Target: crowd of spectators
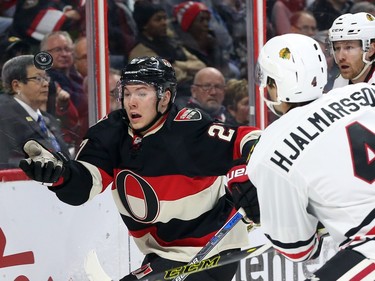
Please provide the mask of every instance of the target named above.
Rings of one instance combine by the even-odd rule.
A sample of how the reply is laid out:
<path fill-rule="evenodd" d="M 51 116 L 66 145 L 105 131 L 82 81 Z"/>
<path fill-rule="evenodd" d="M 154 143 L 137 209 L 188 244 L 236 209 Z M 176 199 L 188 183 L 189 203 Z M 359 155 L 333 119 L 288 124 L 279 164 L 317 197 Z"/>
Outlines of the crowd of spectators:
<path fill-rule="evenodd" d="M 249 115 L 249 101 L 245 98 L 254 87 L 247 85 L 247 45 L 246 0 L 212 0 L 192 1 L 170 0 L 109 0 L 107 4 L 108 10 L 108 40 L 109 60 L 111 69 L 109 74 L 110 94 L 110 110 L 122 108 L 112 90 L 120 76 L 121 70 L 129 60 L 137 56 L 156 55 L 168 59 L 174 66 L 178 80 L 177 102 L 182 106 L 200 106 L 215 118 L 226 120 L 232 124 L 247 124 Z M 11 58 L 22 55 L 33 55 L 40 51 L 47 51 L 53 56 L 54 64 L 46 73 L 50 78 L 48 89 L 48 98 L 39 108 L 56 119 L 62 133 L 62 138 L 69 149 L 73 158 L 89 125 L 88 119 L 87 66 L 87 45 L 84 1 L 74 0 L 39 1 L 0 1 L 0 69 Z M 314 38 L 321 44 L 329 65 L 329 81 L 325 90 L 329 90 L 338 72 L 327 45 L 328 31 L 335 18 L 345 13 L 363 11 L 374 14 L 375 8 L 373 1 L 332 0 L 266 0 L 267 28 L 267 40 L 276 35 L 287 33 L 300 33 Z M 218 102 L 214 110 L 205 108 L 203 100 L 199 100 L 199 94 L 208 98 L 211 103 Z M 206 77 L 212 77 L 213 72 L 223 78 L 220 82 L 212 82 Z M 6 92 L 0 84 L 0 93 Z M 224 111 L 225 118 L 220 117 Z"/>

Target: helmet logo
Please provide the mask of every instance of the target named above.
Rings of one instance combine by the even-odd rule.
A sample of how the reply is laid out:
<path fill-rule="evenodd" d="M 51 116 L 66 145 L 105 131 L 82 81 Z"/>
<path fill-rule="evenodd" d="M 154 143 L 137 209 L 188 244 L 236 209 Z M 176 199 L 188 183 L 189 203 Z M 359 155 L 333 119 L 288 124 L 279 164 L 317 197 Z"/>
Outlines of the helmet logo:
<path fill-rule="evenodd" d="M 172 67 L 170 63 L 170 62 L 165 59 L 162 59 L 163 63 L 168 67 Z"/>
<path fill-rule="evenodd" d="M 279 53 L 279 57 L 283 59 L 288 59 L 289 61 L 291 54 L 291 53 L 289 49 L 290 48 L 284 47 L 286 48 L 281 49 Z"/>
<path fill-rule="evenodd" d="M 367 20 L 372 21 L 374 21 L 375 19 L 373 15 L 371 14 L 366 14 L 366 16 Z"/>

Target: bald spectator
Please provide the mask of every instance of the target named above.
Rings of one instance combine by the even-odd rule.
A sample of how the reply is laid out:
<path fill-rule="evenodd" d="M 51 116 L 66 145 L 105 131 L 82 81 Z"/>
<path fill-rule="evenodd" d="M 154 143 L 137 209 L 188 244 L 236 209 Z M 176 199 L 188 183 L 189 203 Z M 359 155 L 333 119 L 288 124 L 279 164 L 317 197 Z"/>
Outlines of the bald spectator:
<path fill-rule="evenodd" d="M 223 104 L 224 99 L 225 95 L 225 88 L 226 82 L 224 77 L 222 73 L 218 69 L 211 67 L 207 67 L 198 71 L 195 76 L 193 85 L 191 87 L 191 96 L 186 105 L 186 107 L 194 108 L 198 108 L 209 114 L 212 118 L 223 122 L 227 124 L 235 125 L 236 123 L 232 115 L 228 112 Z"/>

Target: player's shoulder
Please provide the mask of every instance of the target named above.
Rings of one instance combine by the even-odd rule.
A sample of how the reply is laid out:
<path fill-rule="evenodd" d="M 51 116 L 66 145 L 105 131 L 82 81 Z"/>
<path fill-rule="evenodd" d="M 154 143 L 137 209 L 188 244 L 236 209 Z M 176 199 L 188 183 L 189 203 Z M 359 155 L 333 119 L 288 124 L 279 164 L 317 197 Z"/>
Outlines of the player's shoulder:
<path fill-rule="evenodd" d="M 181 128 L 185 129 L 190 128 L 198 128 L 206 126 L 214 121 L 212 119 L 208 114 L 201 110 L 197 108 L 190 108 L 186 107 L 180 108 L 182 107 L 173 106 L 170 111 L 169 117 L 168 117 L 170 125 L 176 130 L 176 128 Z"/>
<path fill-rule="evenodd" d="M 367 92 L 374 93 L 375 87 L 375 85 L 373 84 L 368 83 L 364 82 L 360 82 L 360 83 L 351 84 L 340 87 L 334 88 L 329 91 L 324 95 L 331 97 L 343 95 L 349 95 L 358 92 Z"/>
<path fill-rule="evenodd" d="M 109 134 L 110 132 L 115 131 L 122 131 L 127 127 L 126 122 L 126 116 L 124 110 L 120 109 L 112 112 L 105 116 L 101 119 L 94 125 L 90 127 L 89 132 L 93 133 L 100 132 L 105 132 Z"/>

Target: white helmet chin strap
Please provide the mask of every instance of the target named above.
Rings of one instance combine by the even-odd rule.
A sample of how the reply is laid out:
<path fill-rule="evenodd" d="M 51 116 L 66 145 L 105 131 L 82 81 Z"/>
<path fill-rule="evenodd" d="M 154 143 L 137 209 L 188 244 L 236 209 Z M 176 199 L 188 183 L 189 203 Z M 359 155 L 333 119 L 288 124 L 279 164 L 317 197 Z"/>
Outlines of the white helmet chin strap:
<path fill-rule="evenodd" d="M 264 102 L 265 102 L 267 106 L 276 116 L 280 117 L 283 114 L 278 113 L 275 108 L 274 106 L 279 105 L 283 102 L 281 101 L 274 101 L 270 100 L 265 97 L 264 88 L 265 87 L 260 86 L 259 88 L 261 97 Z"/>
<path fill-rule="evenodd" d="M 374 60 L 370 61 L 367 60 L 366 57 L 367 52 L 364 52 L 362 55 L 362 60 L 364 63 L 365 64 L 363 68 L 359 74 L 355 77 L 352 79 L 350 80 L 356 80 L 363 75 L 366 70 L 371 66 L 372 62 L 374 62 Z"/>

